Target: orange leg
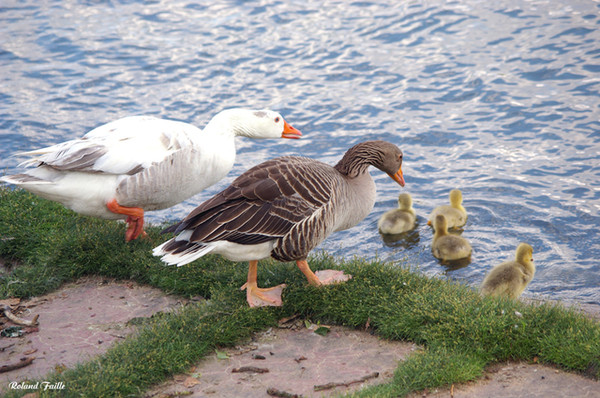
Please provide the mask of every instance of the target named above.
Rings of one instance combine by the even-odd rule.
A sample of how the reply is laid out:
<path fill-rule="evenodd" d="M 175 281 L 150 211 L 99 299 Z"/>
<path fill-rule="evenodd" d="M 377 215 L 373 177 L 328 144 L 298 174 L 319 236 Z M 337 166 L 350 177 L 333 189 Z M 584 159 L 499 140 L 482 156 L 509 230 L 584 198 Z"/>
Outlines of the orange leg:
<path fill-rule="evenodd" d="M 308 264 L 306 260 L 297 260 L 297 266 L 306 277 L 308 280 L 309 284 L 317 286 L 323 285 L 322 284 L 318 277 L 313 273 Z"/>
<path fill-rule="evenodd" d="M 128 207 L 122 206 L 117 203 L 116 199 L 113 199 L 106 204 L 108 210 L 114 213 L 119 214 L 128 215 L 126 222 L 128 226 L 126 231 L 125 238 L 127 242 L 137 238 L 141 234 L 146 237 L 146 234 L 143 229 L 144 221 L 144 210 L 140 208 L 136 207 Z"/>
<path fill-rule="evenodd" d="M 346 281 L 353 277 L 350 275 L 346 275 L 343 271 L 333 270 L 324 270 L 313 273 L 308 264 L 306 260 L 297 260 L 297 266 L 306 277 L 308 280 L 309 284 L 317 286 L 324 285 L 328 285 L 332 284 Z"/>
<path fill-rule="evenodd" d="M 265 306 L 282 306 L 281 294 L 286 285 L 282 284 L 274 287 L 261 289 L 257 287 L 257 268 L 258 260 L 251 260 L 249 263 L 249 268 L 247 282 L 239 289 L 243 290 L 246 289 L 247 301 L 250 307 Z"/>

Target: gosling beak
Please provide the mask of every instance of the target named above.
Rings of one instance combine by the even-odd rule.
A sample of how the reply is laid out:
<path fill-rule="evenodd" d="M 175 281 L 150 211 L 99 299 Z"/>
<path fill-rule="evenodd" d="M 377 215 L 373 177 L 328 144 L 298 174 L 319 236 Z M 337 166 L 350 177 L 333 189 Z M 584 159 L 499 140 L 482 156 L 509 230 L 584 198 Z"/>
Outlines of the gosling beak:
<path fill-rule="evenodd" d="M 284 128 L 281 136 L 282 138 L 295 139 L 299 139 L 302 135 L 300 131 L 293 127 L 285 121 L 284 122 Z"/>
<path fill-rule="evenodd" d="M 392 175 L 393 174 L 388 174 L 391 178 L 403 187 L 405 186 L 405 182 L 403 176 L 401 166 L 396 173 Z"/>

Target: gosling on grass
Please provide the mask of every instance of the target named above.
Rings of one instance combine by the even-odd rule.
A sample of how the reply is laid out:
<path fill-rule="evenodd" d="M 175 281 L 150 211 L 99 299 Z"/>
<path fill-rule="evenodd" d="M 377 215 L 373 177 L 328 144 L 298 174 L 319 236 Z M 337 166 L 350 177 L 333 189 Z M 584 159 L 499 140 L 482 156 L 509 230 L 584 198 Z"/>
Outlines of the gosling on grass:
<path fill-rule="evenodd" d="M 480 290 L 482 294 L 496 297 L 499 296 L 507 296 L 513 299 L 518 298 L 533 278 L 535 273 L 535 266 L 533 260 L 533 249 L 528 243 L 520 243 L 516 250 L 515 261 L 506 261 L 494 267 L 483 280 Z"/>
<path fill-rule="evenodd" d="M 467 214 L 466 210 L 462 205 L 462 192 L 457 189 L 452 189 L 449 194 L 450 205 L 442 205 L 435 208 L 434 209 L 429 216 L 427 225 L 432 225 L 437 215 L 443 215 L 446 219 L 448 228 L 454 228 L 464 226 L 467 220 Z"/>
<path fill-rule="evenodd" d="M 449 261 L 467 258 L 472 254 L 472 248 L 467 239 L 457 235 L 449 234 L 447 221 L 444 215 L 439 214 L 435 217 L 434 224 L 435 233 L 434 231 L 432 246 L 432 252 L 435 257 L 443 261 Z"/>
<path fill-rule="evenodd" d="M 414 228 L 416 219 L 416 215 L 415 211 L 412 207 L 412 197 L 407 193 L 401 193 L 398 198 L 398 208 L 387 211 L 381 216 L 378 222 L 378 228 L 380 233 L 390 235 L 406 232 Z"/>

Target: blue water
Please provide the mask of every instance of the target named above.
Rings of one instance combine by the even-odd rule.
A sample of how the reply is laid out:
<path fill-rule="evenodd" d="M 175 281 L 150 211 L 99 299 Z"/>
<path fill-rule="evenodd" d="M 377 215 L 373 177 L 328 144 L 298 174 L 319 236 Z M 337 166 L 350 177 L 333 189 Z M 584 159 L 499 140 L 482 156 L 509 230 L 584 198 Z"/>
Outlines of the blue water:
<path fill-rule="evenodd" d="M 178 206 L 151 215 L 151 221 L 177 220 L 248 168 L 265 158 L 298 153 L 334 164 L 351 145 L 367 139 L 383 139 L 396 143 L 404 150 L 404 190 L 377 169 L 371 170 L 378 186 L 378 200 L 370 216 L 353 229 L 333 235 L 320 247 L 343 257 L 359 256 L 397 261 L 407 258 L 409 265 L 429 275 L 458 280 L 476 287 L 492 266 L 512 256 L 521 240 L 532 244 L 538 271 L 525 296 L 600 303 L 600 93 L 600 4 L 594 1 L 427 1 L 227 1 L 223 2 L 161 1 L 4 1 L 0 8 L 0 170 L 7 173 L 19 171 L 13 153 L 76 138 L 100 124 L 131 114 L 149 114 L 201 125 L 221 109 L 235 106 L 276 109 L 304 134 L 303 140 L 238 141 L 237 164 L 225 181 Z M 433 206 L 446 202 L 451 188 L 461 188 L 469 215 L 463 234 L 475 247 L 471 264 L 461 268 L 441 266 L 430 254 L 431 230 L 424 223 Z M 381 213 L 396 206 L 396 197 L 403 190 L 411 193 L 419 219 L 418 228 L 402 241 L 385 243 L 375 225 Z"/>

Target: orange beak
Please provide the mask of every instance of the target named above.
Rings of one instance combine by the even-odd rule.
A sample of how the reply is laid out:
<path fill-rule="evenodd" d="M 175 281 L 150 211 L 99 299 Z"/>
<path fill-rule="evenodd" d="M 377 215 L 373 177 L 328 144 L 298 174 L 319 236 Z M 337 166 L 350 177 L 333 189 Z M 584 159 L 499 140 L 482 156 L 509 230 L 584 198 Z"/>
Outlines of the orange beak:
<path fill-rule="evenodd" d="M 285 121 L 284 122 L 284 127 L 283 132 L 281 137 L 283 138 L 294 139 L 299 139 L 302 135 L 300 131 L 290 125 Z"/>
<path fill-rule="evenodd" d="M 403 187 L 405 186 L 405 182 L 403 176 L 401 166 L 396 173 L 392 175 L 393 174 L 388 174 L 391 178 Z"/>

